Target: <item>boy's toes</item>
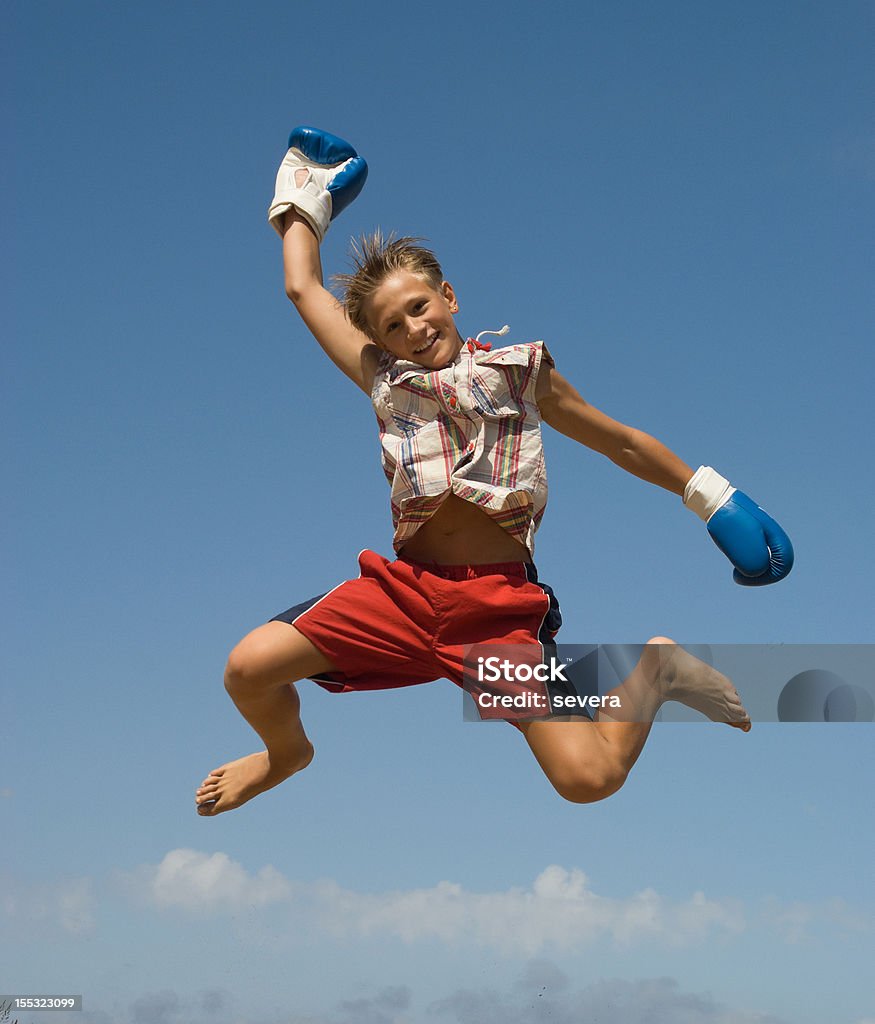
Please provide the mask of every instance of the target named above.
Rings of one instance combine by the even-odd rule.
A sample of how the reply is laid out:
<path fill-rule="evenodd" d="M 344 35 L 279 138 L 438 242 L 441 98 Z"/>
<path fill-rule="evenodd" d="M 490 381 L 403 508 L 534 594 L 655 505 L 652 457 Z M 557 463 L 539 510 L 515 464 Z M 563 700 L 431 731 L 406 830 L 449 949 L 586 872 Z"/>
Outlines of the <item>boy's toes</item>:
<path fill-rule="evenodd" d="M 196 796 L 196 807 L 198 814 L 207 815 L 215 813 L 219 797 L 218 793 L 202 793 L 200 790 Z"/>

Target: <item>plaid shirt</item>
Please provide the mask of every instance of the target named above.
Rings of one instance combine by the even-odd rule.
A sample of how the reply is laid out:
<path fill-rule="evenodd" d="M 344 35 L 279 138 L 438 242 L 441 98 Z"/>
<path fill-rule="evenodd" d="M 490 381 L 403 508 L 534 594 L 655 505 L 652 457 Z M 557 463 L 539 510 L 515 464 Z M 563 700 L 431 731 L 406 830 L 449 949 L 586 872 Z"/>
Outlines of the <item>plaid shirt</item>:
<path fill-rule="evenodd" d="M 534 537 L 547 503 L 547 481 L 535 388 L 542 357 L 553 365 L 552 358 L 541 341 L 492 350 L 469 339 L 451 365 L 432 372 L 415 363 L 383 354 L 371 395 L 380 428 L 383 468 L 391 487 L 391 508 L 395 531 L 393 543 L 396 553 L 438 509 L 450 493 L 477 505 L 533 554 Z"/>

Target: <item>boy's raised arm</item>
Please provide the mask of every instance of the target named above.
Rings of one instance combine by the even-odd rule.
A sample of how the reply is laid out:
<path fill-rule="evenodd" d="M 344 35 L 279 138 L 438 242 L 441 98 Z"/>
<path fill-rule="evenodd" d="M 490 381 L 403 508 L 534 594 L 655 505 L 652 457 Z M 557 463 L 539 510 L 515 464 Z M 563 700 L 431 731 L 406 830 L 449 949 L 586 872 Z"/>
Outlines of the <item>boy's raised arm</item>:
<path fill-rule="evenodd" d="M 286 292 L 310 331 L 335 364 L 361 388 L 369 394 L 380 351 L 369 339 L 350 324 L 339 302 L 324 286 L 319 246 L 331 220 L 359 194 L 367 174 L 367 166 L 350 145 L 337 137 L 317 129 L 300 127 L 293 130 L 289 139 L 289 148 L 277 175 L 276 192 L 268 213 L 268 219 L 282 237 Z"/>
<path fill-rule="evenodd" d="M 323 285 L 319 243 L 313 230 L 295 208 L 284 213 L 283 242 L 283 254 L 286 294 L 293 303 L 307 327 L 333 362 L 363 390 L 370 393 L 379 355 L 379 349 L 349 322 L 340 303 Z"/>

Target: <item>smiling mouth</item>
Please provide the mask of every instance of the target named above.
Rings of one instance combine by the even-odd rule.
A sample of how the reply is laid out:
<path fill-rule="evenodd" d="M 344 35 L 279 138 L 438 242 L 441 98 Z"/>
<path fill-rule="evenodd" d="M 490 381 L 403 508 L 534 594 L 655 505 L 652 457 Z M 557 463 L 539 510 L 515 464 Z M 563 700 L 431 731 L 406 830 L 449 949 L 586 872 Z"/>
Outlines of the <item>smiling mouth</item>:
<path fill-rule="evenodd" d="M 412 354 L 416 355 L 421 354 L 427 351 L 436 343 L 440 336 L 440 333 L 436 334 L 422 346 L 414 350 Z"/>

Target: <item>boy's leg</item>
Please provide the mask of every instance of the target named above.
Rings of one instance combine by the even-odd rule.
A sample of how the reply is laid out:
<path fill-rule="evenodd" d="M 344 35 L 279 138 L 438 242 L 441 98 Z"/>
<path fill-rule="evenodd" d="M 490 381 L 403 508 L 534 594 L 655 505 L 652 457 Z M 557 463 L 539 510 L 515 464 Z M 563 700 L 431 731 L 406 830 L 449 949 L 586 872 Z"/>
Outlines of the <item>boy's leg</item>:
<path fill-rule="evenodd" d="M 284 622 L 272 621 L 254 630 L 231 652 L 225 672 L 225 687 L 238 709 L 264 742 L 265 750 L 223 765 L 212 771 L 196 792 L 197 812 L 204 816 L 211 816 L 237 807 L 262 792 L 275 786 L 307 765 L 313 757 L 313 749 L 304 731 L 299 715 L 300 701 L 293 683 L 300 679 L 332 670 L 334 665 L 294 627 Z"/>
<path fill-rule="evenodd" d="M 568 800 L 583 803 L 602 799 L 616 792 L 622 785 L 644 746 L 658 708 L 667 700 L 675 700 L 693 708 L 715 721 L 724 722 L 745 731 L 750 730 L 750 720 L 731 681 L 716 670 L 695 658 L 665 637 L 656 637 L 646 646 L 637 665 L 623 683 L 609 694 L 620 699 L 621 709 L 600 710 L 596 721 L 533 721 L 521 723 L 521 729 L 534 755 L 557 792 Z"/>

